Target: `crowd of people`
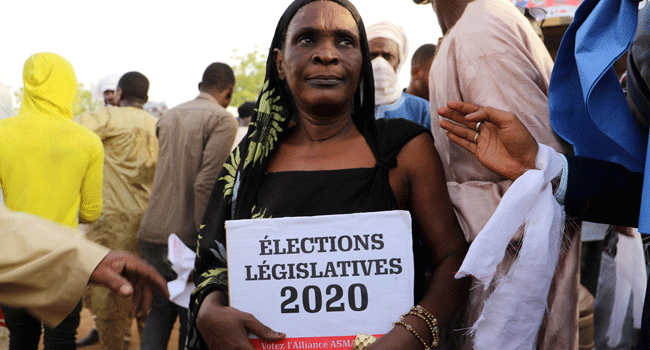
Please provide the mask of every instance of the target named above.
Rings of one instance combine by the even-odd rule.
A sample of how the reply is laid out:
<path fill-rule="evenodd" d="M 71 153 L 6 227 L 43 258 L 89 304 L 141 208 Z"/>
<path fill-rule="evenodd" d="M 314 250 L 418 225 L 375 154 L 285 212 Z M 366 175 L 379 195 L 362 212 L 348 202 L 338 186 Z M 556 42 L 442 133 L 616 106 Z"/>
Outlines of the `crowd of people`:
<path fill-rule="evenodd" d="M 107 76 L 96 85 L 104 106 L 73 116 L 71 111 L 78 85 L 72 65 L 61 56 L 49 52 L 33 54 L 25 63 L 22 102 L 18 114 L 12 117 L 11 99 L 0 98 L 0 225 L 7 247 L 0 256 L 0 301 L 9 333 L 9 349 L 37 349 L 42 332 L 44 349 L 74 349 L 94 344 L 108 350 L 128 348 L 135 318 L 141 349 L 167 349 L 174 323 L 180 321 L 177 349 L 253 349 L 250 334 L 268 342 L 282 342 L 289 333 L 229 305 L 227 222 L 232 220 L 308 217 L 402 210 L 412 217 L 414 305 L 379 338 L 359 334 L 354 349 L 617 349 L 650 349 L 650 302 L 643 303 L 646 274 L 640 234 L 650 208 L 641 208 L 650 99 L 647 52 L 650 8 L 639 11 L 637 3 L 629 0 L 584 0 L 554 62 L 540 37 L 540 28 L 530 12 L 504 0 L 451 0 L 430 2 L 445 37 L 410 53 L 408 37 L 400 25 L 387 20 L 366 26 L 350 0 L 294 0 L 280 18 L 270 46 L 264 84 L 257 100 L 240 105 L 237 119 L 228 110 L 237 82 L 231 66 L 214 62 L 203 71 L 196 98 L 154 115 L 146 110 L 150 80 L 139 71 Z M 585 40 L 584 32 L 604 38 L 627 35 L 620 47 L 632 46 L 628 58 L 627 100 L 610 63 L 601 71 L 584 73 L 611 51 L 607 41 Z M 169 260 L 174 236 L 196 254 L 192 272 L 187 274 Z M 581 242 L 581 221 L 605 223 L 594 245 Z M 164 283 L 180 280 L 193 290 L 186 304 L 177 302 Z M 93 313 L 94 329 L 77 340 L 82 305 Z M 591 120 L 604 136 L 587 135 L 575 123 Z M 398 76 L 409 61 L 411 80 L 407 87 L 400 86 Z M 624 262 L 599 259 L 604 249 L 609 257 L 628 255 Z M 605 17 L 627 18 L 626 30 Z M 594 55 L 578 56 L 577 45 Z M 604 130 L 620 123 L 630 129 Z M 602 137 L 601 147 L 589 140 Z"/>

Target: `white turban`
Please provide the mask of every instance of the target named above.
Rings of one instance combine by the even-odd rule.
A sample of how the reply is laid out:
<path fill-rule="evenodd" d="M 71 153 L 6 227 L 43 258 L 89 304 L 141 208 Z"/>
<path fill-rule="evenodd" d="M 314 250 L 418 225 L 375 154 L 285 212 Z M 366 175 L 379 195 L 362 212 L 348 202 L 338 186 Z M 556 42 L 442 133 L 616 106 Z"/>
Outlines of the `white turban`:
<path fill-rule="evenodd" d="M 12 97 L 11 90 L 7 86 L 0 82 L 0 119 L 15 115 L 13 108 Z"/>
<path fill-rule="evenodd" d="M 372 25 L 366 29 L 368 41 L 378 38 L 383 38 L 388 39 L 396 43 L 398 47 L 398 65 L 396 70 L 390 64 L 390 63 L 380 56 L 376 58 L 372 61 L 373 72 L 375 83 L 375 101 L 376 105 L 382 105 L 391 104 L 397 101 L 402 95 L 402 90 L 399 85 L 399 75 L 402 67 L 408 56 L 408 40 L 403 28 L 389 21 L 383 21 Z"/>
<path fill-rule="evenodd" d="M 120 76 L 115 74 L 111 74 L 101 79 L 98 83 L 95 93 L 95 97 L 100 100 L 103 100 L 103 93 L 109 90 L 116 91 L 118 82 L 119 82 Z"/>
<path fill-rule="evenodd" d="M 368 42 L 369 41 L 376 38 L 385 38 L 393 41 L 399 46 L 399 64 L 396 72 L 398 76 L 403 65 L 407 59 L 409 54 L 409 48 L 407 36 L 403 28 L 389 21 L 381 21 L 366 28 Z"/>

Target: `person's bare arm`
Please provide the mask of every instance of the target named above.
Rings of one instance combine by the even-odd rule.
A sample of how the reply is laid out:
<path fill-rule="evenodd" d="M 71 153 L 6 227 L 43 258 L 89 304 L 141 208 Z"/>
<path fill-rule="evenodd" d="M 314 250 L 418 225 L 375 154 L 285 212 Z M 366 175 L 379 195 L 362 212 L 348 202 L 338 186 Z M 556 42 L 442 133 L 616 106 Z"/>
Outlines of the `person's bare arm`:
<path fill-rule="evenodd" d="M 423 299 L 415 302 L 431 313 L 438 321 L 441 332 L 452 326 L 455 315 L 463 310 L 467 299 L 470 281 L 469 277 L 458 280 L 453 277 L 460 267 L 467 251 L 468 247 L 453 210 L 447 190 L 444 172 L 432 138 L 427 134 L 421 134 L 403 147 L 397 157 L 398 167 L 404 167 L 408 177 L 407 205 L 412 215 L 414 227 L 418 228 L 427 247 L 427 256 L 429 264 L 434 268 L 428 281 Z M 373 349 L 410 349 L 422 347 L 418 340 L 405 327 L 396 327 L 379 340 Z M 431 337 L 428 326 L 417 316 L 408 316 L 403 321 L 412 326 L 422 338 L 431 344 Z"/>

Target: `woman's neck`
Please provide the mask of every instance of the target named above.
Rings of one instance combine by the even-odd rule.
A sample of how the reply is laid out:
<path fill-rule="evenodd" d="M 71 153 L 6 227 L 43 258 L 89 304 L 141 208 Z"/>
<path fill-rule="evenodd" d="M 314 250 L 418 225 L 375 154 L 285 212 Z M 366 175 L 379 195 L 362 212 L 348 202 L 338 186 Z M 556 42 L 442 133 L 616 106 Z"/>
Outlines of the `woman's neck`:
<path fill-rule="evenodd" d="M 338 115 L 332 116 L 331 115 L 326 118 L 322 118 L 317 115 L 304 112 L 299 112 L 300 123 L 295 135 L 297 141 L 307 143 L 316 144 L 347 137 L 351 135 L 357 130 L 353 122 L 350 109 Z"/>

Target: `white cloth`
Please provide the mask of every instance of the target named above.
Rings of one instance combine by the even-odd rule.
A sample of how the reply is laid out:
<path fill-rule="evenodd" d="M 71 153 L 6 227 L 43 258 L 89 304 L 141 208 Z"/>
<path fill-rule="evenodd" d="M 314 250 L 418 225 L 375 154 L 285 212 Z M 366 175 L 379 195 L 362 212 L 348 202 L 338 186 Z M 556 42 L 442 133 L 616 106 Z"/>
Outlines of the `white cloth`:
<path fill-rule="evenodd" d="M 399 84 L 399 77 L 390 63 L 382 57 L 378 57 L 372 60 L 372 65 L 375 89 L 375 105 L 388 105 L 397 101 L 402 95 L 402 91 Z"/>
<path fill-rule="evenodd" d="M 634 322 L 633 325 L 636 330 L 641 329 L 641 319 L 646 289 L 646 274 L 645 261 L 641 236 L 637 230 L 633 230 L 634 238 L 619 234 L 617 246 L 616 263 L 616 282 L 614 292 L 614 299 L 607 335 L 609 339 L 608 344 L 612 348 L 620 343 L 625 319 L 630 302 L 632 302 L 633 318 Z"/>
<path fill-rule="evenodd" d="M 177 279 L 168 282 L 168 289 L 170 293 L 170 301 L 180 306 L 187 308 L 190 302 L 190 296 L 195 287 L 194 283 L 188 279 L 194 267 L 194 263 L 196 256 L 195 252 L 188 248 L 180 239 L 176 234 L 172 233 L 169 237 L 168 242 L 168 260 L 172 263 L 172 268 L 178 275 Z"/>
<path fill-rule="evenodd" d="M 367 27 L 366 32 L 368 41 L 378 38 L 385 38 L 391 40 L 397 44 L 398 48 L 398 66 L 396 70 L 384 59 L 380 57 L 375 58 L 372 62 L 374 79 L 375 79 L 375 104 L 377 105 L 394 103 L 401 95 L 401 90 L 398 80 L 401 70 L 408 57 L 409 51 L 408 39 L 403 28 L 389 21 L 382 21 Z"/>
<path fill-rule="evenodd" d="M 547 308 L 547 297 L 560 252 L 564 218 L 563 210 L 554 198 L 550 181 L 562 172 L 562 161 L 558 153 L 550 147 L 540 144 L 536 162 L 538 170 L 529 170 L 517 179 L 503 197 L 492 217 L 478 235 L 472 244 L 456 278 L 460 278 L 470 275 L 475 277 L 487 288 L 490 284 L 499 264 L 503 259 L 508 245 L 521 226 L 525 224 L 521 249 L 508 274 L 486 301 L 482 314 L 472 328 L 475 338 L 475 350 L 491 349 L 531 349 L 535 347 L 538 331 Z"/>
<path fill-rule="evenodd" d="M 103 93 L 106 91 L 116 91 L 120 76 L 116 74 L 111 74 L 101 79 L 98 83 L 97 87 L 95 91 L 95 97 L 100 100 L 104 100 Z"/>

